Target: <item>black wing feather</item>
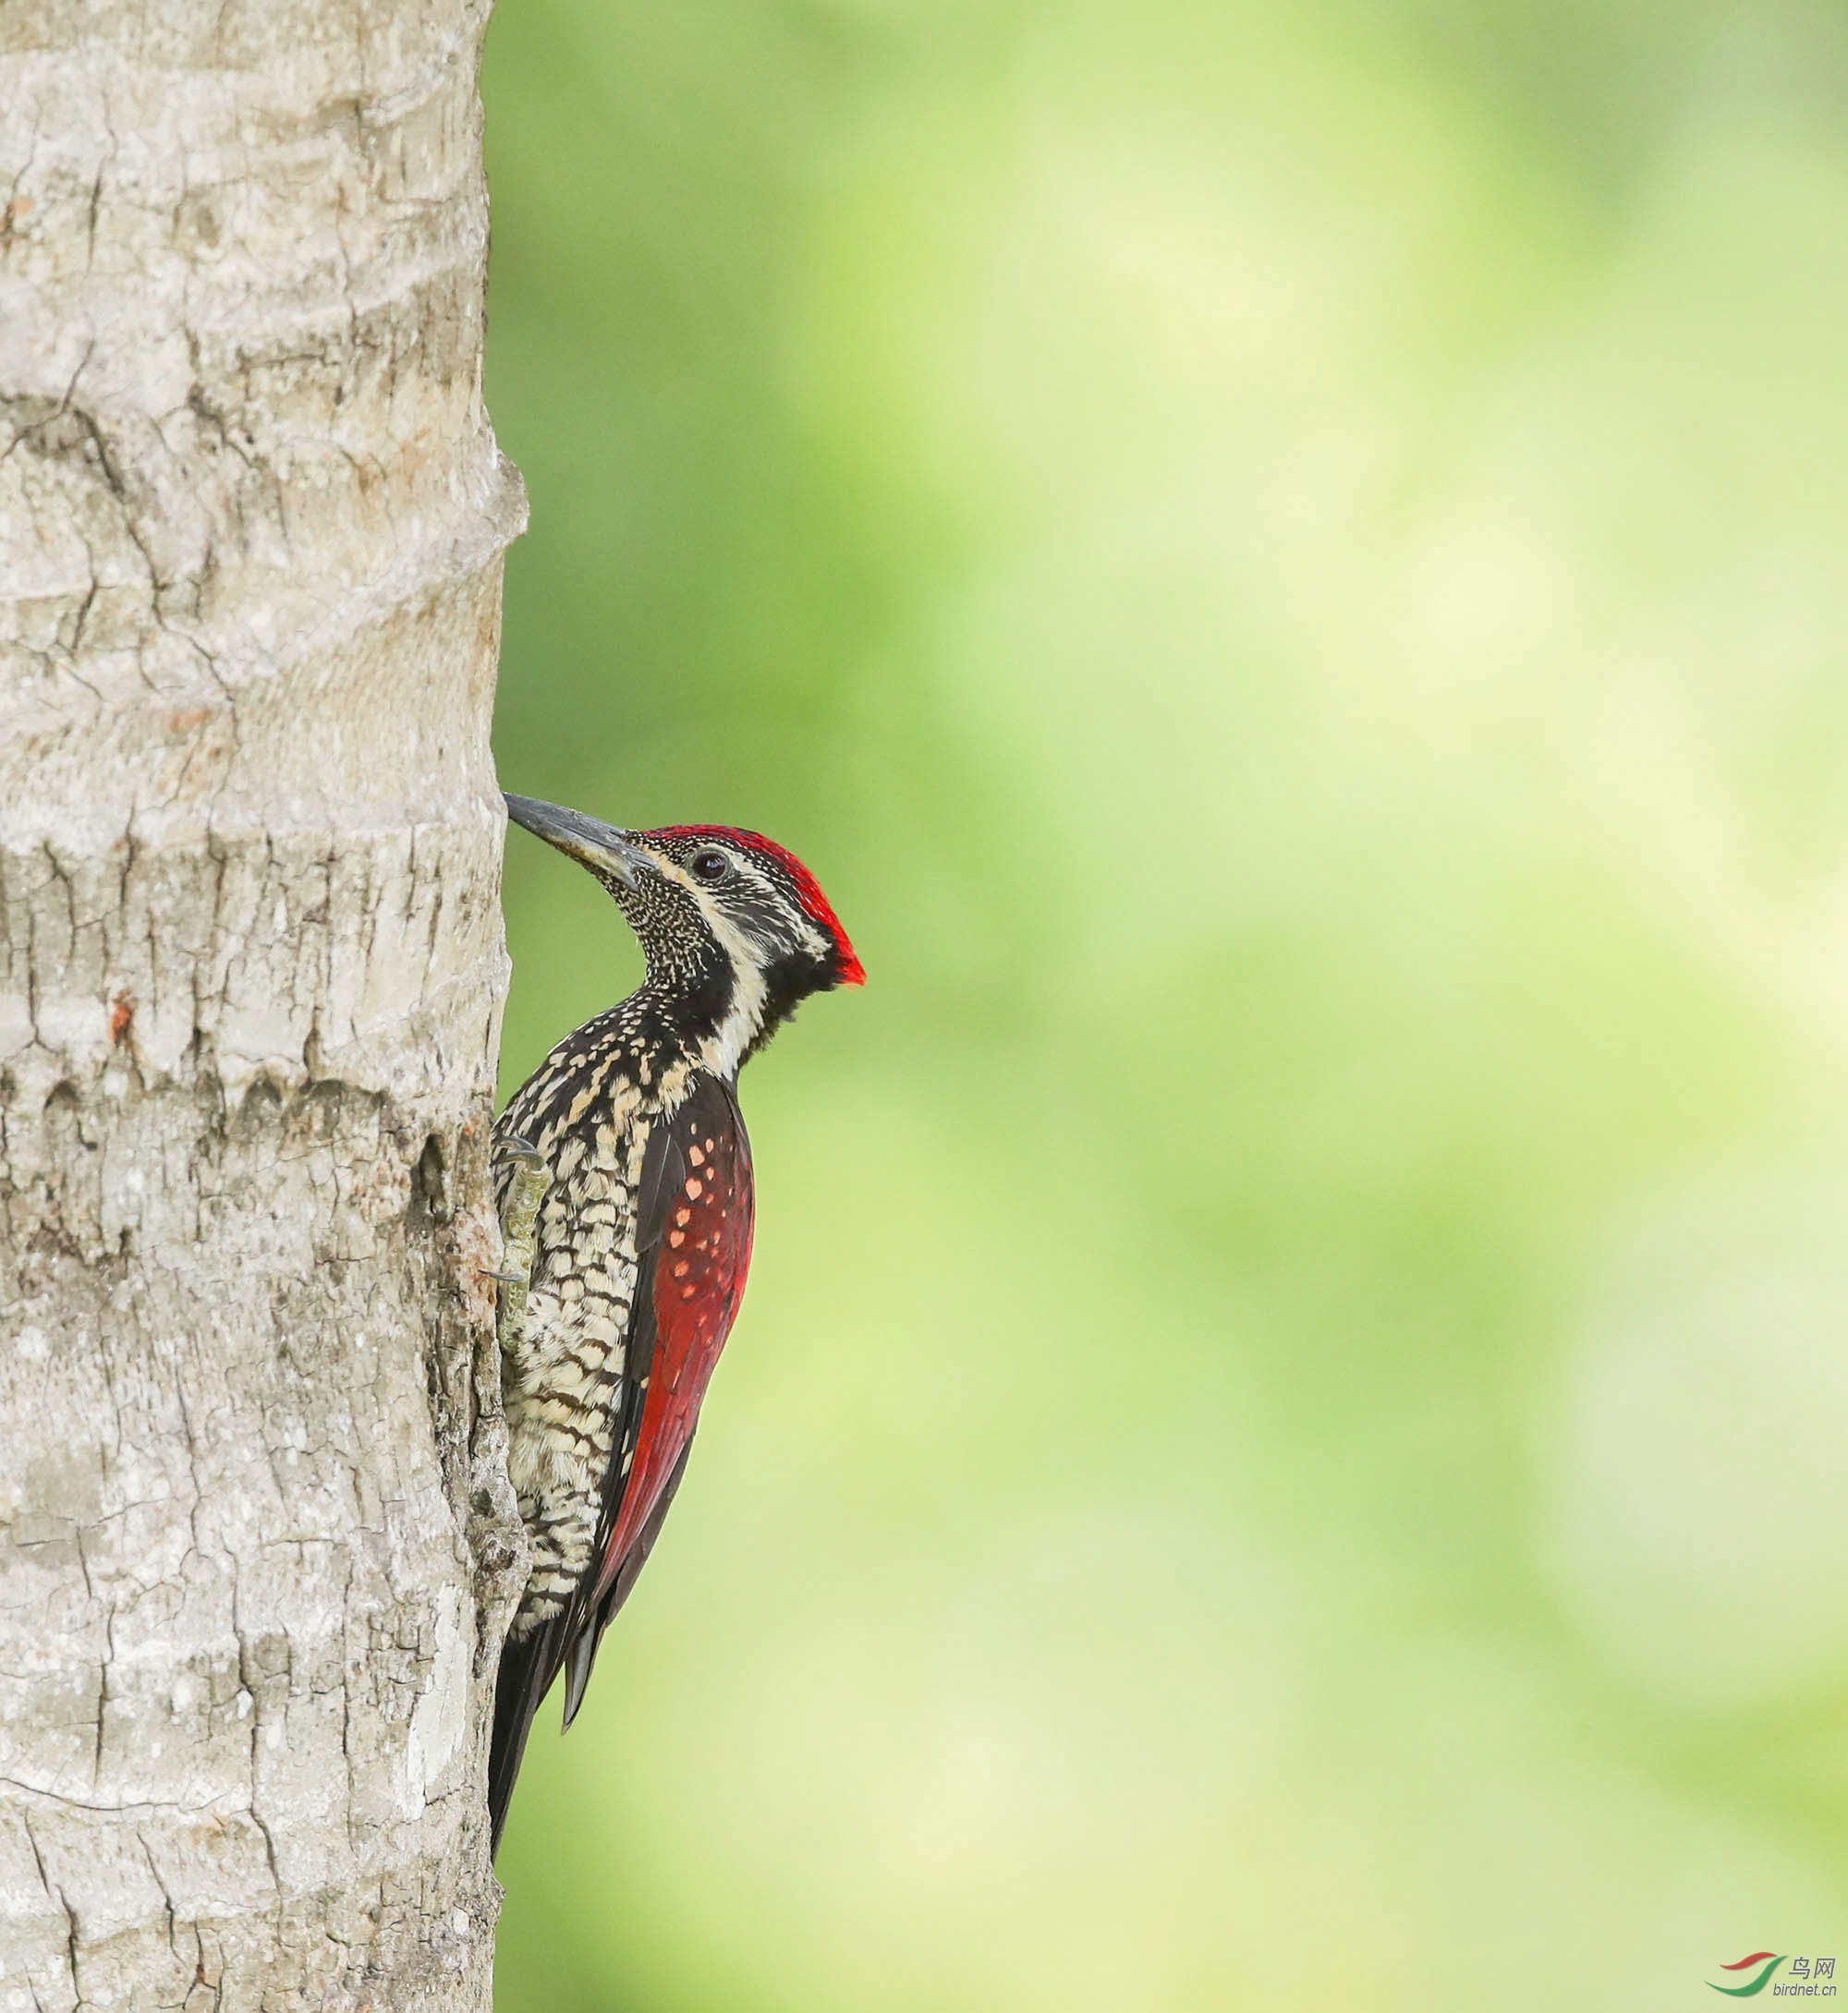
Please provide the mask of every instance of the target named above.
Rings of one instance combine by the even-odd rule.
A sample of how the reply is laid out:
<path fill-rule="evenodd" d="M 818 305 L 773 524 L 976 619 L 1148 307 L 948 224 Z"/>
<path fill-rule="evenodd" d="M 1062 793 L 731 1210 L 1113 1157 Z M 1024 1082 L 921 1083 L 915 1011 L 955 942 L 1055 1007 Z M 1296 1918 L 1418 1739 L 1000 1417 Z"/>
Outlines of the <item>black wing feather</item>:
<path fill-rule="evenodd" d="M 686 1469 L 692 1444 L 690 1436 L 663 1487 L 660 1498 L 619 1568 L 617 1576 L 597 1608 L 593 1620 L 579 1632 L 568 1654 L 564 1725 L 568 1729 L 581 1704 L 602 1636 L 624 1605 L 653 1547 Z"/>

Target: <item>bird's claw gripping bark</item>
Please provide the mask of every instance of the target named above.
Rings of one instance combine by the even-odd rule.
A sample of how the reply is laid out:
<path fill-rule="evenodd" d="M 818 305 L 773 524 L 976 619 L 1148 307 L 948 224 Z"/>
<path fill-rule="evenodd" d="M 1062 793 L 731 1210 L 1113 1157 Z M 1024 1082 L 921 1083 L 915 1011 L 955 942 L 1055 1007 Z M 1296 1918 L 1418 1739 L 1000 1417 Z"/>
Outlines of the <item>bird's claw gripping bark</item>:
<path fill-rule="evenodd" d="M 545 1160 L 529 1142 L 517 1136 L 501 1139 L 496 1150 L 512 1168 L 499 1210 L 505 1267 L 489 1275 L 499 1283 L 496 1315 L 497 1338 L 503 1352 L 516 1352 L 521 1340 L 535 1254 L 539 1213 L 552 1182 Z"/>

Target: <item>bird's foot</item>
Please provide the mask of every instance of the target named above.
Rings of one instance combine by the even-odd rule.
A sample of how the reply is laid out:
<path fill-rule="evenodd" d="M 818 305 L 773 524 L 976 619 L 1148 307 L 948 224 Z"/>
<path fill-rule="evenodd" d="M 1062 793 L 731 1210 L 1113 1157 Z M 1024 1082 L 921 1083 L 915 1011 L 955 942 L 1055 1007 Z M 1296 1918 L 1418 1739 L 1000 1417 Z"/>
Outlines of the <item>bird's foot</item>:
<path fill-rule="evenodd" d="M 498 1282 L 496 1321 L 499 1344 L 505 1353 L 516 1351 L 521 1339 L 536 1248 L 538 1216 L 552 1182 L 545 1161 L 530 1143 L 520 1137 L 504 1137 L 496 1142 L 495 1156 L 512 1166 L 499 1213 L 503 1243 L 504 1267 L 488 1275 Z"/>

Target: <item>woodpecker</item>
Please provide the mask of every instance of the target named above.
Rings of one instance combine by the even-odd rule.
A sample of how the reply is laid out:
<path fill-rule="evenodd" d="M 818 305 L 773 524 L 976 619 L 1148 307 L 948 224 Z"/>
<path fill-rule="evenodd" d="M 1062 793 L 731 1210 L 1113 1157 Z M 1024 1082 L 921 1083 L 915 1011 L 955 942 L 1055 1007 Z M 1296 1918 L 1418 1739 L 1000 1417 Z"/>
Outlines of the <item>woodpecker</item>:
<path fill-rule="evenodd" d="M 679 1485 L 710 1377 L 738 1310 L 752 1249 L 753 1160 L 736 1088 L 738 1071 L 809 994 L 865 982 L 861 963 L 817 880 L 793 854 L 756 832 L 704 824 L 627 831 L 549 803 L 507 794 L 510 818 L 590 870 L 616 901 L 644 950 L 647 976 L 638 990 L 562 1039 L 512 1099 L 494 1128 L 493 1172 L 506 1249 L 499 1316 L 510 1473 L 529 1540 L 531 1568 L 498 1668 L 490 1774 L 492 1837 L 497 1849 L 532 1717 L 562 1668 L 565 1728 L 579 1709 L 602 1635 L 635 1584 Z"/>

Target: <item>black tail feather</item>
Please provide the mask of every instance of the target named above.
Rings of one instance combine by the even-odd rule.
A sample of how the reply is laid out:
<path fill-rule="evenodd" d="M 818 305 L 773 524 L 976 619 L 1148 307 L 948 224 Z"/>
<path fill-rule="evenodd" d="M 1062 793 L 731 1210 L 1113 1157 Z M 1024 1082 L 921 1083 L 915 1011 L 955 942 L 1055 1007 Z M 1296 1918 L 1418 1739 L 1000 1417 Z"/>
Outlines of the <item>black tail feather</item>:
<path fill-rule="evenodd" d="M 684 1473 L 692 1442 L 689 1437 L 648 1521 L 595 1614 L 584 1615 L 578 1601 L 524 1638 L 509 1637 L 504 1647 L 497 1679 L 489 1784 L 492 1848 L 497 1852 L 532 1721 L 562 1667 L 570 1666 L 563 1724 L 567 1729 L 580 1706 L 601 1637 L 626 1599 L 655 1543 Z"/>
<path fill-rule="evenodd" d="M 497 1853 L 532 1721 L 562 1663 L 564 1617 L 538 1627 L 525 1639 L 509 1638 L 504 1647 L 496 1682 L 494 1718 L 490 1761 L 489 1789 L 492 1852 Z"/>

